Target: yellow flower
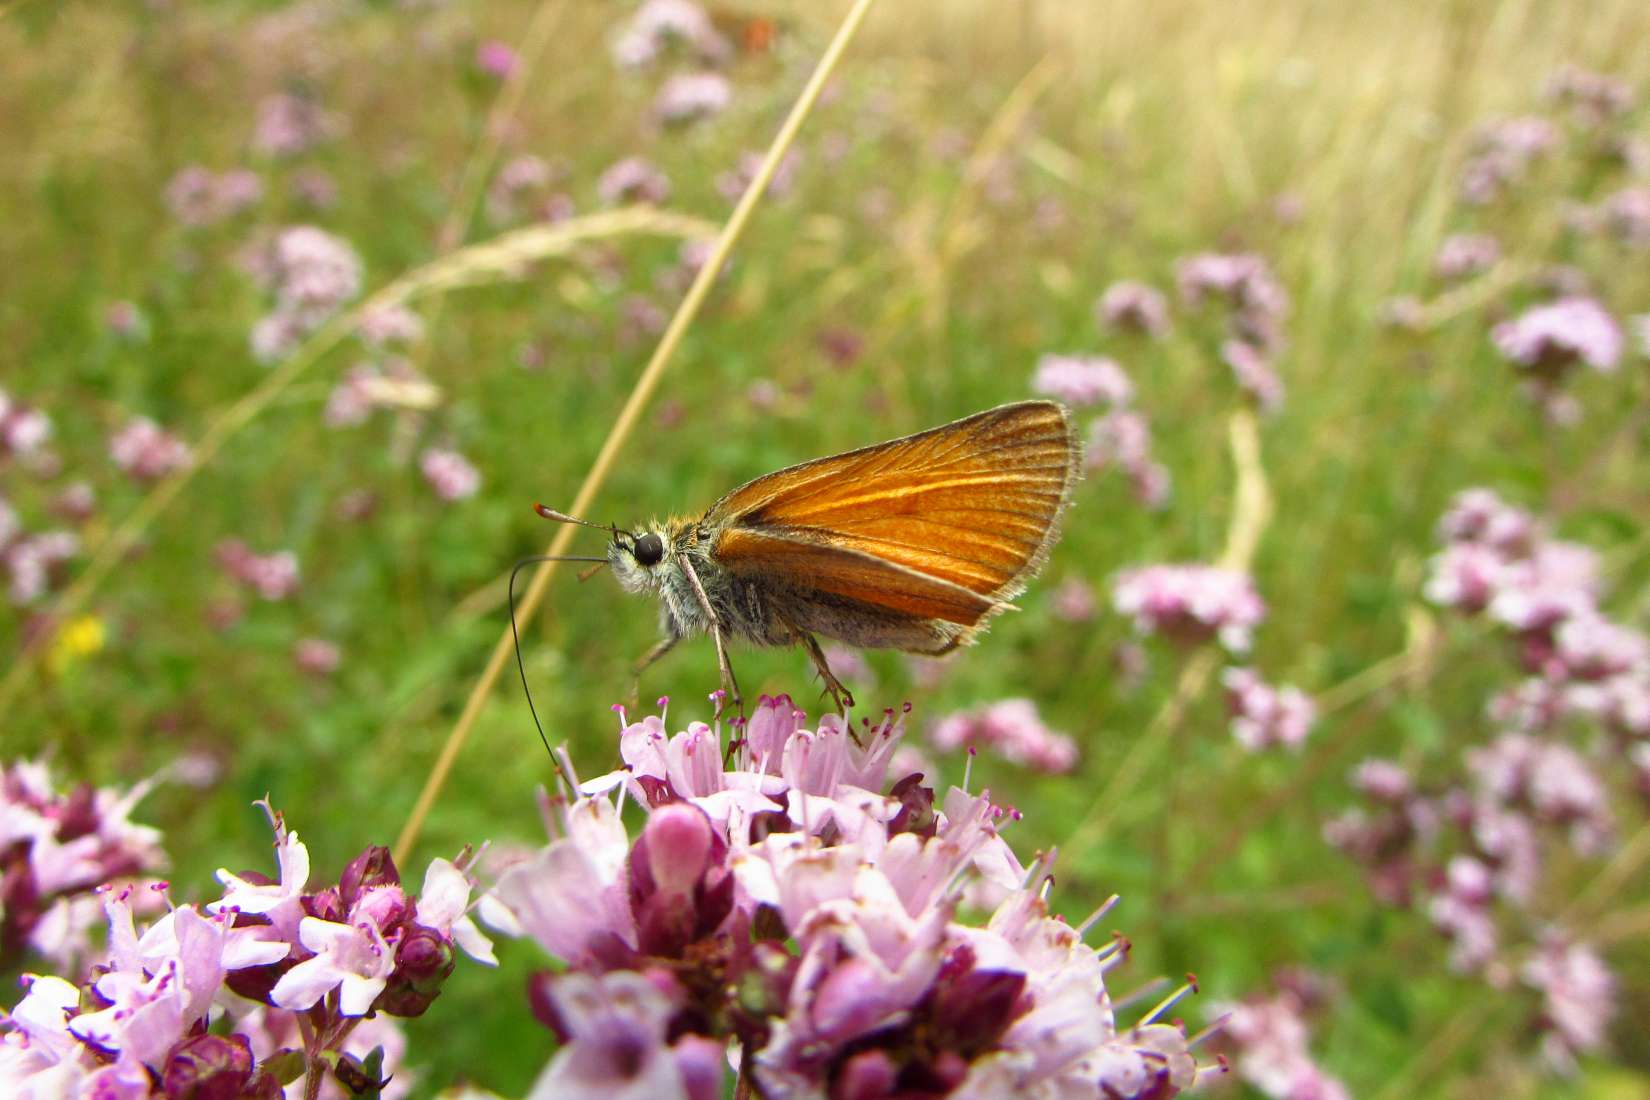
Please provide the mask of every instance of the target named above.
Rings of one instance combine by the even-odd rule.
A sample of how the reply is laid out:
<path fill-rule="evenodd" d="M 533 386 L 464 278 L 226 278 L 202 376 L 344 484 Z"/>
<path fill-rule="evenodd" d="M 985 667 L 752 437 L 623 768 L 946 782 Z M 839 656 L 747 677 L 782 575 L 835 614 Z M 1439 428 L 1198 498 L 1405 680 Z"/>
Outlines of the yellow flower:
<path fill-rule="evenodd" d="M 81 658 L 89 656 L 101 650 L 105 644 L 107 632 L 103 620 L 95 615 L 81 615 L 69 621 L 56 635 L 48 659 L 49 665 L 53 671 L 60 674 Z"/>

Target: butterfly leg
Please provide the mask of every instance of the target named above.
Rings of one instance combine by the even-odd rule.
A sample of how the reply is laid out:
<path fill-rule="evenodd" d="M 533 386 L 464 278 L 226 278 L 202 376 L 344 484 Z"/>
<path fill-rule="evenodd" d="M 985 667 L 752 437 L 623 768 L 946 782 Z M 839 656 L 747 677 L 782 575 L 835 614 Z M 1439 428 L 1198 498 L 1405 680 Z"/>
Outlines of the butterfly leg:
<path fill-rule="evenodd" d="M 743 715 L 742 698 L 726 652 L 724 625 L 709 600 L 696 572 L 686 556 L 678 558 L 680 566 L 694 591 L 698 601 L 708 620 L 716 651 L 723 689 L 728 693 L 731 705 L 738 714 Z"/>
<path fill-rule="evenodd" d="M 850 691 L 833 673 L 817 640 L 812 634 L 798 630 L 796 634 L 802 645 L 807 651 L 825 685 L 825 691 L 831 695 L 838 710 L 851 709 L 854 705 L 854 699 Z"/>
<path fill-rule="evenodd" d="M 634 663 L 632 685 L 629 702 L 633 708 L 639 704 L 641 675 L 645 670 L 671 650 L 680 640 L 680 636 L 670 632 Z"/>

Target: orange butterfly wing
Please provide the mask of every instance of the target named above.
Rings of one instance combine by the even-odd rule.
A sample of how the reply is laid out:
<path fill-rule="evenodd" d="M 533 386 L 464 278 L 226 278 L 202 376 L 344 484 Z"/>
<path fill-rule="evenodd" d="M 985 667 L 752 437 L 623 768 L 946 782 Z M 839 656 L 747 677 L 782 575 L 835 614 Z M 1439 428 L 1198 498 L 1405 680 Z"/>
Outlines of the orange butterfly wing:
<path fill-rule="evenodd" d="M 901 613 L 971 625 L 1018 593 L 1054 541 L 1056 521 L 1077 476 L 1081 453 L 1065 410 L 1053 402 L 1033 401 L 995 408 L 915 435 L 791 467 L 749 482 L 718 501 L 705 516 L 707 525 L 724 528 L 711 553 L 731 571 L 751 573 L 777 569 L 816 588 Z"/>

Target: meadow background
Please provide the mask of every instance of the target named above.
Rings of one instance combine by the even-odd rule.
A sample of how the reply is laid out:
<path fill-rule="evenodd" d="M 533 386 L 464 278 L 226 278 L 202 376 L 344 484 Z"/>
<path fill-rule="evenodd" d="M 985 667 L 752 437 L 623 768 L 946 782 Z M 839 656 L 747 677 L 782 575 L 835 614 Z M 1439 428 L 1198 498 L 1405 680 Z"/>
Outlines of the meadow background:
<path fill-rule="evenodd" d="M 1318 975 L 1309 1015 L 1313 1057 L 1356 1096 L 1650 1096 L 1650 894 L 1643 882 L 1645 804 L 1630 766 L 1585 723 L 1569 731 L 1608 788 L 1616 836 L 1594 855 L 1551 833 L 1541 890 L 1503 924 L 1512 959 L 1563 914 L 1615 973 L 1607 1039 L 1564 1074 L 1537 1055 L 1543 1000 L 1526 982 L 1454 972 L 1425 906 L 1379 903 L 1361 866 L 1322 839 L 1323 824 L 1359 803 L 1348 774 L 1370 756 L 1398 760 L 1423 782 L 1464 783 L 1463 752 L 1497 735 L 1485 701 L 1521 674 L 1495 629 L 1431 605 L 1423 595 L 1439 519 L 1459 490 L 1483 485 L 1599 552 L 1616 621 L 1642 628 L 1650 608 L 1648 373 L 1629 318 L 1650 311 L 1646 242 L 1594 210 L 1635 180 L 1544 87 L 1566 64 L 1613 75 L 1635 93 L 1611 135 L 1649 139 L 1650 11 L 1640 0 L 1264 3 L 890 0 L 873 9 L 597 498 L 598 522 L 697 511 L 747 477 L 1029 396 L 1041 355 L 1108 355 L 1125 370 L 1173 488 L 1152 508 L 1117 468 L 1089 472 L 1046 573 L 976 647 L 935 668 L 874 652 L 847 679 L 872 711 L 909 700 L 919 736 L 946 715 L 1021 696 L 1079 747 L 1072 771 L 1049 776 L 981 751 L 972 778 L 1028 812 L 1014 830 L 1022 850 L 1061 845 L 1060 903 L 1074 920 L 1117 891 L 1135 980 L 1196 970 L 1205 993 L 1187 1018 Z M 691 276 L 676 233 L 617 234 L 412 303 L 423 333 L 388 351 L 348 335 L 230 435 L 66 621 L 53 601 L 158 483 L 111 460 L 111 439 L 138 416 L 197 446 L 276 368 L 255 356 L 251 333 L 272 300 L 247 269 L 247 247 L 288 225 L 317 225 L 359 253 L 365 294 L 465 243 L 610 206 L 599 181 L 624 158 L 645 157 L 670 183 L 657 205 L 714 229 L 731 213 L 742 159 L 765 149 L 847 5 L 727 2 L 713 11 L 728 42 L 726 106 L 682 123 L 660 120 L 658 97 L 683 57 L 621 67 L 610 48 L 635 8 L 594 0 L 296 3 L 20 2 L 0 8 L 0 388 L 50 419 L 49 441 L 0 465 L 0 489 L 24 533 L 72 529 L 80 544 L 0 616 L 8 663 L 4 758 L 47 755 L 62 778 L 122 785 L 185 761 L 138 812 L 164 831 L 178 897 L 206 892 L 214 868 L 264 865 L 269 832 L 251 801 L 268 793 L 304 836 L 322 873 L 398 834 L 502 627 L 507 570 L 551 535 L 531 504 L 567 507 Z M 1219 559 L 1234 528 L 1253 542 L 1252 573 L 1269 610 L 1248 664 L 1317 698 L 1320 716 L 1301 747 L 1249 752 L 1233 739 L 1215 660 L 1136 633 L 1108 604 L 1117 571 L 1151 562 Z M 608 769 L 631 663 L 655 638 L 655 613 L 599 575 L 582 585 L 564 570 L 523 632 L 525 668 L 546 727 L 588 774 Z M 553 1048 L 520 995 L 538 949 L 508 944 L 502 974 L 463 964 L 430 1013 L 408 1025 L 419 1093 L 463 1079 L 518 1096 Z M 470 843 L 538 843 L 533 791 L 553 778 L 511 669 L 492 694 L 416 845 L 416 865 Z M 1288 293 L 1279 406 L 1253 418 L 1220 353 L 1223 314 L 1175 298 L 1176 261 L 1204 252 L 1259 254 Z M 1575 423 L 1559 424 L 1531 399 L 1489 333 L 1568 277 L 1602 302 L 1627 333 L 1616 372 L 1577 371 Z M 1493 119 L 1546 116 L 1559 140 L 1488 203 L 1464 201 L 1463 178 Z M 642 697 L 672 696 L 672 724 L 706 715 L 716 667 L 708 642 L 694 642 L 648 672 Z M 1170 329 L 1155 339 L 1100 324 L 1095 301 L 1118 280 L 1142 280 L 1170 296 Z M 746 694 L 787 691 L 817 712 L 817 686 L 798 652 L 736 654 Z M 267 600 L 225 568 L 224 542 L 293 554 L 298 580 Z M 329 425 L 328 404 L 352 367 L 397 360 L 405 385 L 380 387 L 359 424 Z M 1462 231 L 1495 235 L 1502 257 L 1451 282 L 1434 270 L 1440 243 Z M 252 172 L 256 195 L 188 202 L 180 171 Z M 279 95 L 315 111 L 289 146 L 258 138 Z M 1258 425 L 1259 462 L 1241 480 L 1227 436 L 1233 418 Z M 598 532 L 579 532 L 573 552 L 601 552 Z"/>

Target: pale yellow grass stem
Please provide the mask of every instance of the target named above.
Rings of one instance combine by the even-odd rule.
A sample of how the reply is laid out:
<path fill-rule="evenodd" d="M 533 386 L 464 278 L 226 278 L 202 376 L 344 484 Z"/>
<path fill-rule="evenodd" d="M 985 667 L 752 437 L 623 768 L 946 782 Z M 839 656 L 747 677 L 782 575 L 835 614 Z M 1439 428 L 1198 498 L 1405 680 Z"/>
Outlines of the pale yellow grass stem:
<path fill-rule="evenodd" d="M 588 511 L 689 326 L 693 322 L 774 175 L 874 0 L 856 0 L 769 148 L 761 166 L 718 237 L 710 255 L 697 274 L 616 419 L 568 510 L 577 516 Z M 395 859 L 404 863 L 513 650 L 512 631 L 504 628 L 433 766 L 395 846 Z M 536 568 L 518 609 L 521 618 L 530 618 L 544 597 L 558 563 L 545 561 Z M 561 525 L 547 547 L 547 555 L 565 554 L 576 529 Z"/>
<path fill-rule="evenodd" d="M 78 615 L 114 567 L 123 560 L 193 479 L 245 425 L 265 410 L 320 359 L 354 331 L 363 316 L 370 311 L 396 305 L 436 291 L 519 277 L 532 262 L 568 253 L 588 241 L 640 233 L 687 237 L 708 236 L 714 228 L 698 219 L 644 207 L 632 207 L 516 231 L 439 258 L 396 279 L 352 309 L 327 322 L 258 385 L 219 414 L 193 446 L 188 461 L 159 482 L 98 547 L 80 575 L 51 603 L 47 621 L 62 623 Z M 0 683 L 0 712 L 10 711 L 49 631 L 40 631 L 26 644 Z"/>
<path fill-rule="evenodd" d="M 1171 696 L 1132 746 L 1086 817 L 1074 829 L 1063 846 L 1068 852 L 1099 843 L 1151 761 L 1171 739 L 1190 708 L 1202 694 L 1222 657 L 1213 644 L 1207 644 L 1185 663 Z M 1237 480 L 1225 547 L 1217 563 L 1223 568 L 1247 572 L 1273 509 L 1261 457 L 1257 421 L 1252 410 L 1240 409 L 1229 420 L 1229 443 Z"/>

